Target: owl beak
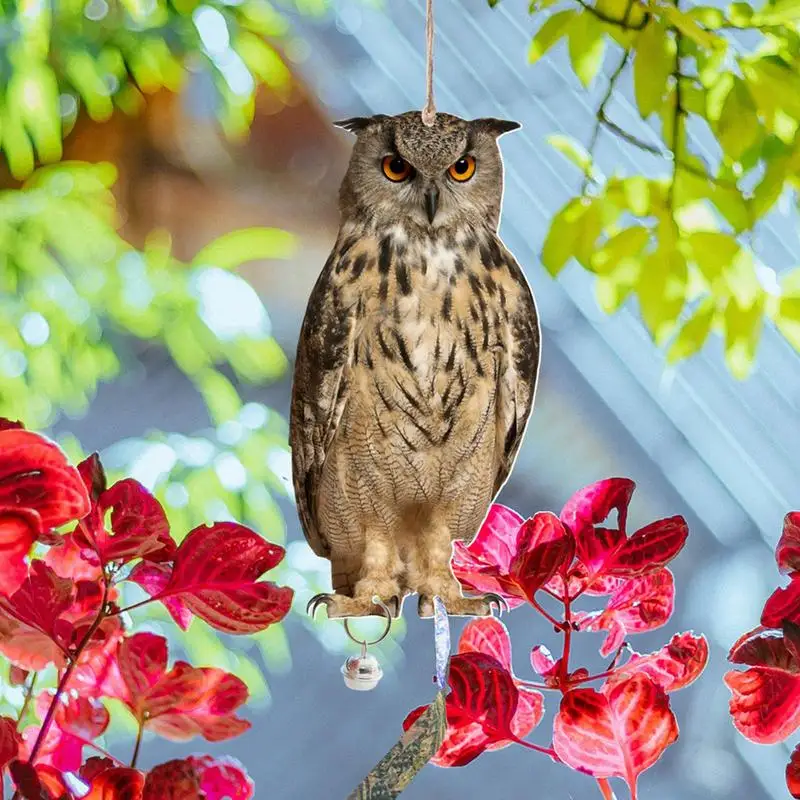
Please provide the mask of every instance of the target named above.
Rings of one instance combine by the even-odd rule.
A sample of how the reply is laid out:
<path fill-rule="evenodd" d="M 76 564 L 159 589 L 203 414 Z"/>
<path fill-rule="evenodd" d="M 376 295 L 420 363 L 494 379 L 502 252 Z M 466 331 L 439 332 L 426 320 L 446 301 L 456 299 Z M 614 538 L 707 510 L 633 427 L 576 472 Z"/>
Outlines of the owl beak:
<path fill-rule="evenodd" d="M 438 208 L 439 192 L 436 187 L 431 187 L 425 191 L 425 207 L 429 223 L 433 223 Z"/>

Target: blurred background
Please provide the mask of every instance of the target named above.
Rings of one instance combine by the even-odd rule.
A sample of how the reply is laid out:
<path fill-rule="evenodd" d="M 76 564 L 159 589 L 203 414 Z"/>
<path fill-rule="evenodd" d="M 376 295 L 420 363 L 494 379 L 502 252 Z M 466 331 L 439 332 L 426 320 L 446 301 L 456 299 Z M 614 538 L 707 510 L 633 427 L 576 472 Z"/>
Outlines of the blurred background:
<path fill-rule="evenodd" d="M 297 589 L 295 611 L 283 626 L 246 640 L 218 637 L 199 623 L 182 637 L 154 607 L 144 625 L 165 632 L 198 663 L 216 663 L 241 675 L 253 690 L 252 731 L 233 741 L 190 749 L 235 755 L 256 781 L 258 798 L 334 800 L 345 797 L 399 736 L 406 712 L 432 698 L 433 640 L 431 622 L 418 620 L 409 602 L 405 622 L 380 654 L 388 674 L 376 692 L 358 695 L 344 688 L 338 667 L 352 650 L 337 622 L 310 623 L 302 612 L 310 595 L 328 587 L 327 566 L 305 546 L 292 503 L 286 434 L 291 368 L 305 302 L 337 233 L 337 189 L 346 167 L 351 142 L 330 120 L 419 108 L 424 100 L 424 0 L 192 3 L 125 3 L 134 21 L 163 11 L 163 20 L 110 35 L 119 4 L 104 0 L 59 2 L 45 25 L 40 0 L 3 13 L 23 38 L 2 37 L 1 69 L 23 71 L 22 85 L 9 90 L 1 117 L 5 152 L 0 228 L 4 260 L 0 269 L 0 411 L 33 427 L 50 428 L 75 455 L 99 449 L 112 472 L 131 474 L 158 492 L 177 531 L 208 519 L 239 518 L 289 549 L 275 579 Z M 483 0 L 437 0 L 436 96 L 439 109 L 465 117 L 494 116 L 519 120 L 524 128 L 502 139 L 507 179 L 501 235 L 523 266 L 536 295 L 543 325 L 543 364 L 535 411 L 515 470 L 499 499 L 525 515 L 559 508 L 578 487 L 620 474 L 636 480 L 631 526 L 682 513 L 691 525 L 690 542 L 675 563 L 678 607 L 668 627 L 632 641 L 640 653 L 659 647 L 675 632 L 693 629 L 709 636 L 711 663 L 698 683 L 673 697 L 682 737 L 641 780 L 641 798 L 785 798 L 783 774 L 790 746 L 757 747 L 735 734 L 727 713 L 726 649 L 756 623 L 764 600 L 778 579 L 772 554 L 785 512 L 800 507 L 800 359 L 771 327 L 764 331 L 751 377 L 738 382 L 726 370 L 719 336 L 688 361 L 670 366 L 628 305 L 611 317 L 599 310 L 589 275 L 573 266 L 554 281 L 537 259 L 552 215 L 580 189 L 581 179 L 545 141 L 555 131 L 586 141 L 606 80 L 584 91 L 557 49 L 532 69 L 525 57 L 535 25 L 524 2 L 506 1 L 493 9 Z M 459 769 L 425 768 L 404 795 L 412 798 L 584 798 L 599 795 L 592 781 L 520 748 L 507 748 Z M 796 264 L 800 250 L 794 214 L 781 207 L 760 229 L 754 248 L 776 268 Z M 533 680 L 527 656 L 534 643 L 555 644 L 551 629 L 523 608 L 507 618 L 518 676 Z M 645 171 L 647 156 L 601 135 L 595 158 L 608 171 Z M 38 100 L 56 90 L 65 138 L 62 152 L 36 110 Z M 34 66 L 41 47 L 59 48 L 64 79 L 56 89 Z M 148 766 L 187 749 L 146 736 L 141 764 Z M 577 660 L 598 667 L 600 635 L 585 634 Z M 642 125 L 624 86 L 614 100 L 619 119 Z M 96 39 L 75 33 L 67 15 L 107 27 Z M 532 740 L 546 742 L 549 714 Z M 29 163 L 58 160 L 30 176 Z"/>

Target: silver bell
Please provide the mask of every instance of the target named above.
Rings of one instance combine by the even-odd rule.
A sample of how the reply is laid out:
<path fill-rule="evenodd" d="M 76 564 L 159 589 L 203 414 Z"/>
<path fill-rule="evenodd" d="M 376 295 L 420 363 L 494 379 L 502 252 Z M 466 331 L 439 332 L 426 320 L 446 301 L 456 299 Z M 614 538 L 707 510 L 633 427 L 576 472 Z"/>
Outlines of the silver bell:
<path fill-rule="evenodd" d="M 363 651 L 360 655 L 348 657 L 341 669 L 345 684 L 348 688 L 358 691 L 369 691 L 375 689 L 383 676 L 383 671 L 376 657 Z"/>

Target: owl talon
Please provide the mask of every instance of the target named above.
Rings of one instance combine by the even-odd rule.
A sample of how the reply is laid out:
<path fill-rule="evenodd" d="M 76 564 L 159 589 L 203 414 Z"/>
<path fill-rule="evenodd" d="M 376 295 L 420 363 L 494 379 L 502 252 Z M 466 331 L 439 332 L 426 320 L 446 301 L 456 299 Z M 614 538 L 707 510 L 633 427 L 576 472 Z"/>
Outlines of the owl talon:
<path fill-rule="evenodd" d="M 323 603 L 328 609 L 333 601 L 333 597 L 331 594 L 323 593 L 319 593 L 310 599 L 307 605 L 306 611 L 309 616 L 313 619 L 319 606 Z"/>
<path fill-rule="evenodd" d="M 483 594 L 483 599 L 488 602 L 490 609 L 494 609 L 496 605 L 497 614 L 498 618 L 502 616 L 503 611 L 508 612 L 510 611 L 507 601 L 503 597 L 498 594 L 492 593 Z"/>

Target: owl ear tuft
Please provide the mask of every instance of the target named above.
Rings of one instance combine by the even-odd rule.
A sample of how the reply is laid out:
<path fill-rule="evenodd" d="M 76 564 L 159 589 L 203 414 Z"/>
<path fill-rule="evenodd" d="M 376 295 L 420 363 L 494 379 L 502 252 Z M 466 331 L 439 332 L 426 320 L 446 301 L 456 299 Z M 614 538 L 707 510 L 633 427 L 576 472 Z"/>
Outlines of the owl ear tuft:
<path fill-rule="evenodd" d="M 523 126 L 519 122 L 494 118 L 484 118 L 475 120 L 474 123 L 488 132 L 497 137 L 521 128 Z"/>
<path fill-rule="evenodd" d="M 355 117 L 333 122 L 334 126 L 352 133 L 357 136 L 372 125 L 377 123 L 386 118 L 385 115 L 377 115 L 369 117 Z"/>

